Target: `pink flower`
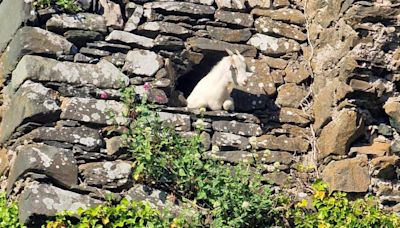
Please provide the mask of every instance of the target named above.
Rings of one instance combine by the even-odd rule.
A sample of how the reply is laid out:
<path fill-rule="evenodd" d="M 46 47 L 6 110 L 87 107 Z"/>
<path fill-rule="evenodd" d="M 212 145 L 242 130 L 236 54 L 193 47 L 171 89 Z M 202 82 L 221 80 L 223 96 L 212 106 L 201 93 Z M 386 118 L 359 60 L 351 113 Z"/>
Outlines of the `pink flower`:
<path fill-rule="evenodd" d="M 100 91 L 99 94 L 100 98 L 102 99 L 106 99 L 110 96 L 109 95 L 106 91 Z"/>
<path fill-rule="evenodd" d="M 150 83 L 146 82 L 143 87 L 144 87 L 144 88 L 146 91 L 151 89 L 152 87 L 152 85 Z"/>
<path fill-rule="evenodd" d="M 157 95 L 156 98 L 156 102 L 161 103 L 163 102 L 163 97 L 159 95 Z"/>

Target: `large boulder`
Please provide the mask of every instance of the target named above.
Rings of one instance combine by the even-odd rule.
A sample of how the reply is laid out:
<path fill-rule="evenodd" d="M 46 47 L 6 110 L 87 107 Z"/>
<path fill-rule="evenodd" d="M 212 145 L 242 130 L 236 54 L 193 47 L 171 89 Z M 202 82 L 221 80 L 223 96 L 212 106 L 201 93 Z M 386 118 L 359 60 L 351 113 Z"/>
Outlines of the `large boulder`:
<path fill-rule="evenodd" d="M 146 76 L 150 77 L 155 75 L 158 70 L 163 66 L 164 62 L 162 57 L 154 52 L 146 50 L 134 49 L 136 50 L 129 51 L 127 55 L 125 63 L 123 67 L 123 71 L 130 75 L 141 76 Z"/>
<path fill-rule="evenodd" d="M 53 59 L 37 56 L 26 55 L 21 60 L 12 74 L 11 84 L 13 89 L 17 89 L 23 82 L 27 80 L 51 82 L 60 82 L 78 85 L 93 85 L 99 88 L 112 88 L 117 89 L 128 84 L 129 80 L 127 76 L 123 74 L 120 70 L 111 63 L 106 60 L 101 60 L 96 64 L 90 64 L 66 62 L 61 62 Z"/>
<path fill-rule="evenodd" d="M 10 193 L 15 182 L 25 174 L 29 172 L 33 172 L 45 175 L 53 181 L 64 186 L 70 186 L 78 184 L 78 171 L 77 162 L 72 151 L 42 144 L 32 144 L 17 147 L 16 150 L 17 156 L 14 162 L 9 175 L 7 185 L 7 191 Z"/>
<path fill-rule="evenodd" d="M 24 55 L 35 54 L 50 56 L 55 57 L 61 55 L 75 54 L 77 52 L 77 48 L 70 42 L 61 36 L 40 28 L 36 27 L 24 27 L 19 29 L 3 54 L 1 60 L 3 63 L 3 73 L 7 75 L 11 73 L 15 68 L 15 67 Z"/>
<path fill-rule="evenodd" d="M 27 81 L 23 84 L 22 84 L 15 94 L 14 94 L 8 107 L 4 114 L 0 127 L 0 143 L 4 143 L 14 132 L 19 125 L 28 121 L 47 123 L 59 119 L 60 108 L 58 104 L 57 98 L 55 95 L 55 91 L 49 89 L 38 83 L 34 83 L 30 81 Z M 46 116 L 46 118 L 42 117 Z"/>
<path fill-rule="evenodd" d="M 367 192 L 370 184 L 370 177 L 368 171 L 368 159 L 366 155 L 365 155 L 354 158 L 337 161 L 333 161 L 327 165 L 324 169 L 322 173 L 322 179 L 327 183 L 329 187 L 329 191 L 360 192 Z"/>

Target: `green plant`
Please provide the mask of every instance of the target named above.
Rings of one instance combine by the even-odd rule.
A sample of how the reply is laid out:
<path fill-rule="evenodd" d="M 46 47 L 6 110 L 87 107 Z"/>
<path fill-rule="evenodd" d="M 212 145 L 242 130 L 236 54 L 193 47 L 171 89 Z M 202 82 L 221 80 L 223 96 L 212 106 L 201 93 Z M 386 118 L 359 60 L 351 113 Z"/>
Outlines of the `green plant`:
<path fill-rule="evenodd" d="M 46 8 L 52 6 L 56 6 L 60 8 L 60 9 L 70 13 L 76 13 L 82 11 L 81 7 L 80 6 L 77 2 L 76 0 L 35 0 L 32 5 L 38 9 L 41 9 Z"/>
<path fill-rule="evenodd" d="M 166 227 L 182 227 L 182 219 L 178 218 L 175 218 L 168 213 L 157 210 L 153 208 L 146 202 L 140 202 L 130 201 L 124 198 L 117 205 L 113 205 L 109 202 L 105 204 L 90 208 L 84 210 L 80 208 L 77 212 L 69 211 L 62 212 L 57 215 L 54 221 L 48 221 L 46 226 L 42 226 L 48 228 L 73 227 L 77 228 L 108 227 L 136 227 L 140 228 L 149 227 L 157 227 L 161 228 Z"/>
<path fill-rule="evenodd" d="M 6 193 L 0 193 L 0 227 L 8 227 L 13 228 L 26 227 L 19 223 L 18 216 L 18 207 L 16 203 L 14 202 L 9 202 L 6 197 Z"/>
<path fill-rule="evenodd" d="M 317 181 L 313 186 L 315 192 L 312 199 L 312 206 L 316 209 L 312 211 L 307 210 L 308 203 L 305 199 L 297 204 L 291 214 L 294 220 L 295 227 L 304 228 L 319 227 L 317 228 L 339 227 L 365 228 L 374 227 L 396 228 L 400 226 L 400 219 L 397 215 L 384 213 L 379 207 L 378 203 L 373 197 L 369 197 L 351 202 L 346 198 L 346 193 L 338 192 L 329 195 L 327 189 L 327 185 L 321 181 Z"/>
<path fill-rule="evenodd" d="M 271 194 L 268 186 L 262 184 L 261 171 L 249 164 L 240 164 L 236 166 L 232 166 L 213 160 L 204 158 L 204 149 L 201 143 L 202 139 L 200 136 L 201 126 L 198 130 L 197 134 L 188 138 L 183 137 L 162 122 L 155 111 L 156 107 L 146 102 L 146 96 L 142 96 L 142 99 L 132 99 L 135 97 L 133 88 L 127 88 L 122 93 L 123 102 L 128 105 L 131 111 L 130 116 L 134 118 L 129 127 L 129 131 L 123 135 L 124 141 L 135 159 L 134 164 L 134 180 L 166 190 L 174 196 L 198 209 L 202 213 L 198 214 L 202 226 L 223 227 L 240 227 L 267 226 L 272 224 L 279 223 L 279 217 L 273 208 L 277 202 Z"/>

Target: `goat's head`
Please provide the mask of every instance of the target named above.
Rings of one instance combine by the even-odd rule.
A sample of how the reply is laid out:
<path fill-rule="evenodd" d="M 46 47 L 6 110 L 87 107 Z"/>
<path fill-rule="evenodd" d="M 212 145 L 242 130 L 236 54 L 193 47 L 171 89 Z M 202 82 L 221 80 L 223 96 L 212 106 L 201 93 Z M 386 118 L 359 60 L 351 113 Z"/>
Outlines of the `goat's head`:
<path fill-rule="evenodd" d="M 232 77 L 233 81 L 236 85 L 245 86 L 246 86 L 248 79 L 248 77 L 252 74 L 246 71 L 247 67 L 246 65 L 245 58 L 241 55 L 239 51 L 235 50 L 235 54 L 231 51 L 227 49 L 226 50 L 229 55 L 230 65 L 230 69 L 232 72 Z"/>

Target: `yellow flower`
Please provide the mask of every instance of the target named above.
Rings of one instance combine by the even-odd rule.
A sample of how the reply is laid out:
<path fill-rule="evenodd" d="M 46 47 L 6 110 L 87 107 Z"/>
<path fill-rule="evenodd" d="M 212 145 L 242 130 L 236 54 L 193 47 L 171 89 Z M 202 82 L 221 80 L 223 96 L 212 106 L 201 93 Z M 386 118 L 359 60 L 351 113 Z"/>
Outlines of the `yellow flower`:
<path fill-rule="evenodd" d="M 325 191 L 316 191 L 314 195 L 314 197 L 321 200 L 324 199 L 325 195 Z"/>
<path fill-rule="evenodd" d="M 308 203 L 307 200 L 303 199 L 303 200 L 295 205 L 298 207 L 303 208 L 307 207 Z"/>

